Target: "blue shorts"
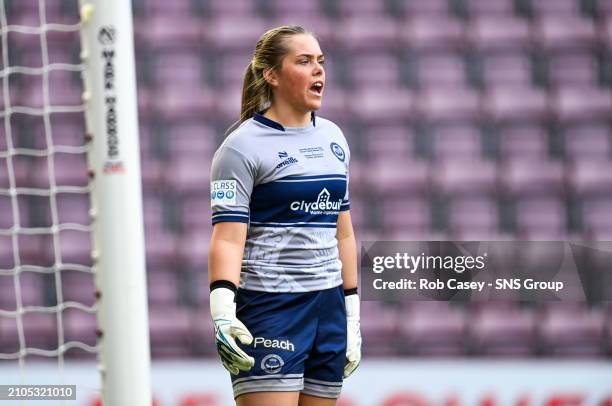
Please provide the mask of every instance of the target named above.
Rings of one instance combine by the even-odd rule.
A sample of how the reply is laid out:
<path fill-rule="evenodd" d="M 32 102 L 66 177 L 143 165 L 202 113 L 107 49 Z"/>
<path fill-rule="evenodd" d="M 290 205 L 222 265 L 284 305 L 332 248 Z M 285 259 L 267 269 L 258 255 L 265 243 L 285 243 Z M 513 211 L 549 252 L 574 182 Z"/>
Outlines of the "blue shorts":
<path fill-rule="evenodd" d="M 245 324 L 255 338 L 250 346 L 240 345 L 244 351 L 255 359 L 255 365 L 250 371 L 231 376 L 235 398 L 244 393 L 267 391 L 298 391 L 310 395 L 329 398 L 336 398 L 340 396 L 346 359 L 347 326 L 344 293 L 342 285 L 331 289 L 300 293 L 271 293 L 240 289 L 236 297 L 237 307 L 237 318 Z"/>

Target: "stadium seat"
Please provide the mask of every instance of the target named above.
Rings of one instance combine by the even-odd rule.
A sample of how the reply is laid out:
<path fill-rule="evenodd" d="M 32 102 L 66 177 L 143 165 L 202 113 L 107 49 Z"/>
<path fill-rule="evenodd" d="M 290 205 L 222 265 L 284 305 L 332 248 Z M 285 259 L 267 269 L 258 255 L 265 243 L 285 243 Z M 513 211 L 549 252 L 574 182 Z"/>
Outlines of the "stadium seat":
<path fill-rule="evenodd" d="M 472 17 L 485 16 L 502 16 L 514 14 L 514 0 L 488 0 L 485 2 L 477 0 L 466 0 L 468 12 Z"/>
<path fill-rule="evenodd" d="M 499 137 L 500 157 L 512 161 L 520 159 L 522 157 L 527 159 L 531 157 L 536 160 L 541 160 L 546 159 L 548 155 L 548 140 L 546 130 L 544 127 L 534 124 L 518 124 L 520 125 L 503 126 L 499 129 L 500 133 Z"/>
<path fill-rule="evenodd" d="M 548 103 L 546 94 L 542 91 L 531 87 L 518 87 L 507 84 L 488 88 L 484 103 L 486 113 L 495 120 L 502 123 L 516 123 L 528 121 L 536 121 L 546 119 L 548 111 Z"/>
<path fill-rule="evenodd" d="M 417 235 L 428 232 L 431 228 L 431 210 L 430 205 L 427 199 L 416 197 L 412 198 L 408 197 L 398 197 L 400 198 L 383 199 L 380 209 L 381 222 L 380 225 L 385 235 L 394 234 L 401 232 L 406 233 L 413 233 Z"/>
<path fill-rule="evenodd" d="M 153 357 L 185 357 L 191 354 L 191 348 L 194 339 L 193 330 L 193 311 L 189 309 L 174 307 L 151 307 L 149 311 L 149 325 L 150 331 L 151 353 Z"/>
<path fill-rule="evenodd" d="M 468 322 L 469 333 L 473 347 L 473 351 L 478 355 L 493 356 L 504 356 L 523 357 L 533 355 L 535 348 L 537 327 L 535 313 L 532 308 L 522 308 L 510 302 L 487 302 L 473 310 L 473 315 Z"/>
<path fill-rule="evenodd" d="M 96 303 L 95 294 L 96 288 L 94 282 L 94 276 L 92 273 L 73 270 L 65 270 L 61 272 L 62 292 L 63 298 L 65 302 L 70 301 L 76 302 L 88 306 L 92 306 Z"/>
<path fill-rule="evenodd" d="M 569 126 L 564 129 L 565 145 L 565 151 L 567 158 L 575 160 L 584 160 L 589 159 L 600 160 L 604 160 L 612 158 L 612 136 L 610 127 L 604 122 L 594 122 L 583 125 L 579 125 Z"/>
<path fill-rule="evenodd" d="M 541 331 L 542 347 L 547 354 L 559 356 L 586 357 L 601 356 L 604 351 L 604 319 L 602 310 L 595 308 L 591 309 L 571 303 L 551 303 L 546 309 L 544 316 L 541 322 Z"/>
<path fill-rule="evenodd" d="M 404 46 L 417 51 L 448 51 L 458 49 L 463 43 L 464 39 L 464 34 L 463 25 L 457 19 L 448 17 L 443 15 L 427 15 L 423 16 L 414 16 L 401 25 L 399 29 L 398 36 Z"/>
<path fill-rule="evenodd" d="M 558 88 L 552 104 L 555 116 L 563 123 L 574 122 L 583 122 L 595 119 L 600 120 L 609 117 L 612 107 L 612 94 L 608 91 L 595 87 L 586 87 L 564 86 Z"/>
<path fill-rule="evenodd" d="M 578 86 L 591 87 L 596 84 L 596 74 L 597 70 L 594 59 L 589 52 L 572 52 L 568 53 L 559 53 L 552 55 L 549 61 L 550 67 L 550 75 L 551 83 L 555 85 L 573 85 Z"/>
<path fill-rule="evenodd" d="M 484 83 L 486 87 L 500 87 L 504 86 L 522 88 L 528 88 L 532 84 L 531 69 L 531 64 L 527 55 L 521 51 L 506 51 L 502 52 L 497 52 L 485 53 L 482 58 L 483 74 Z"/>
<path fill-rule="evenodd" d="M 553 16 L 547 14 L 540 19 L 536 25 L 535 39 L 540 45 L 549 50 L 570 49 L 587 49 L 591 48 L 595 45 L 596 37 L 596 32 L 592 21 L 587 19 L 574 16 Z"/>
<path fill-rule="evenodd" d="M 466 160 L 481 159 L 483 156 L 481 145 L 481 135 L 479 129 L 473 125 L 468 124 L 462 125 L 453 124 L 449 125 L 434 126 L 432 129 L 433 155 L 435 159 L 440 161 L 455 160 Z"/>
<path fill-rule="evenodd" d="M 472 160 L 468 161 L 458 160 L 450 160 L 437 164 L 433 174 L 433 182 L 432 187 L 442 196 L 457 196 L 490 195 L 496 190 L 498 175 L 496 166 L 492 161 L 478 160 Z"/>
<path fill-rule="evenodd" d="M 389 198 L 393 196 L 400 196 L 423 195 L 423 193 L 428 187 L 428 166 L 425 162 L 418 160 L 407 161 L 404 159 L 396 160 L 385 159 L 375 162 L 371 162 L 369 171 L 365 174 L 370 190 L 378 196 L 385 196 L 385 198 Z M 406 168 L 403 170 L 398 170 L 398 168 Z"/>
<path fill-rule="evenodd" d="M 75 341 L 94 347 L 97 342 L 97 330 L 98 328 L 95 314 L 89 313 L 79 309 L 71 309 L 64 310 L 63 315 L 64 341 L 67 342 Z M 96 354 L 87 352 L 79 348 L 72 348 L 66 352 L 66 356 L 73 358 L 78 358 L 79 360 L 88 359 L 95 359 Z"/>
<path fill-rule="evenodd" d="M 448 302 L 426 302 L 405 302 L 402 311 L 402 321 L 399 325 L 403 353 L 426 356 L 457 356 L 465 353 L 466 343 L 466 315 L 463 309 Z"/>
<path fill-rule="evenodd" d="M 530 40 L 530 31 L 527 21 L 508 15 L 498 15 L 492 16 L 487 14 L 486 16 L 476 18 L 467 28 L 469 41 L 480 51 L 491 51 L 524 50 L 529 46 Z M 490 2 L 478 2 L 478 4 L 488 5 Z"/>

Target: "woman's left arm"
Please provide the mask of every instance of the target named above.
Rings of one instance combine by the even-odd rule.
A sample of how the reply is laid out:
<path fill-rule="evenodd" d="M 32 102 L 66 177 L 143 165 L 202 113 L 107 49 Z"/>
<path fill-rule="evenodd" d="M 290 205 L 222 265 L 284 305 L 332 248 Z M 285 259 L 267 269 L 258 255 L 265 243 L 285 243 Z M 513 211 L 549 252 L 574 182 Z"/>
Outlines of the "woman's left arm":
<path fill-rule="evenodd" d="M 340 211 L 338 215 L 336 236 L 338 243 L 339 256 L 342 263 L 342 271 L 343 289 L 350 289 L 357 288 L 358 284 L 357 267 L 357 254 L 356 243 L 349 210 Z"/>

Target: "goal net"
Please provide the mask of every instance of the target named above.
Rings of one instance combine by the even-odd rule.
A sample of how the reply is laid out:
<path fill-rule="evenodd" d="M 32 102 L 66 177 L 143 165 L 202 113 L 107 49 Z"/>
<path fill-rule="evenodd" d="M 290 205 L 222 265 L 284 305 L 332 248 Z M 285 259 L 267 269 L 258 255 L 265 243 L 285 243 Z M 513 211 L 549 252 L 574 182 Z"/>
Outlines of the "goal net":
<path fill-rule="evenodd" d="M 2 88 L 0 99 L 0 306 L 0 367 L 14 367 L 14 384 L 72 384 L 63 379 L 65 364 L 71 359 L 98 357 L 101 395 L 105 404 L 150 405 L 149 351 L 138 147 L 131 12 L 128 1 L 28 0 L 12 1 L 0 0 L 0 77 Z M 57 375 L 43 382 L 28 380 L 28 371 L 44 360 L 57 364 Z"/>

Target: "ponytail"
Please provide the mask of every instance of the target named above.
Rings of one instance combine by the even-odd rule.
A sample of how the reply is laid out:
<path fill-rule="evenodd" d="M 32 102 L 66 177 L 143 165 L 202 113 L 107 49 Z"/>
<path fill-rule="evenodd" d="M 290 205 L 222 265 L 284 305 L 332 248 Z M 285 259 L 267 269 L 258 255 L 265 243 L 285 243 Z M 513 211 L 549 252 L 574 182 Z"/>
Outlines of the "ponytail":
<path fill-rule="evenodd" d="M 288 53 L 286 43 L 286 39 L 293 35 L 310 33 L 300 26 L 281 26 L 268 31 L 261 36 L 256 45 L 252 60 L 245 70 L 243 82 L 241 102 L 241 109 L 238 124 L 254 116 L 255 113 L 267 107 L 272 101 L 272 90 L 270 86 L 263 76 L 264 69 L 276 69 L 280 67 L 284 56 Z"/>

